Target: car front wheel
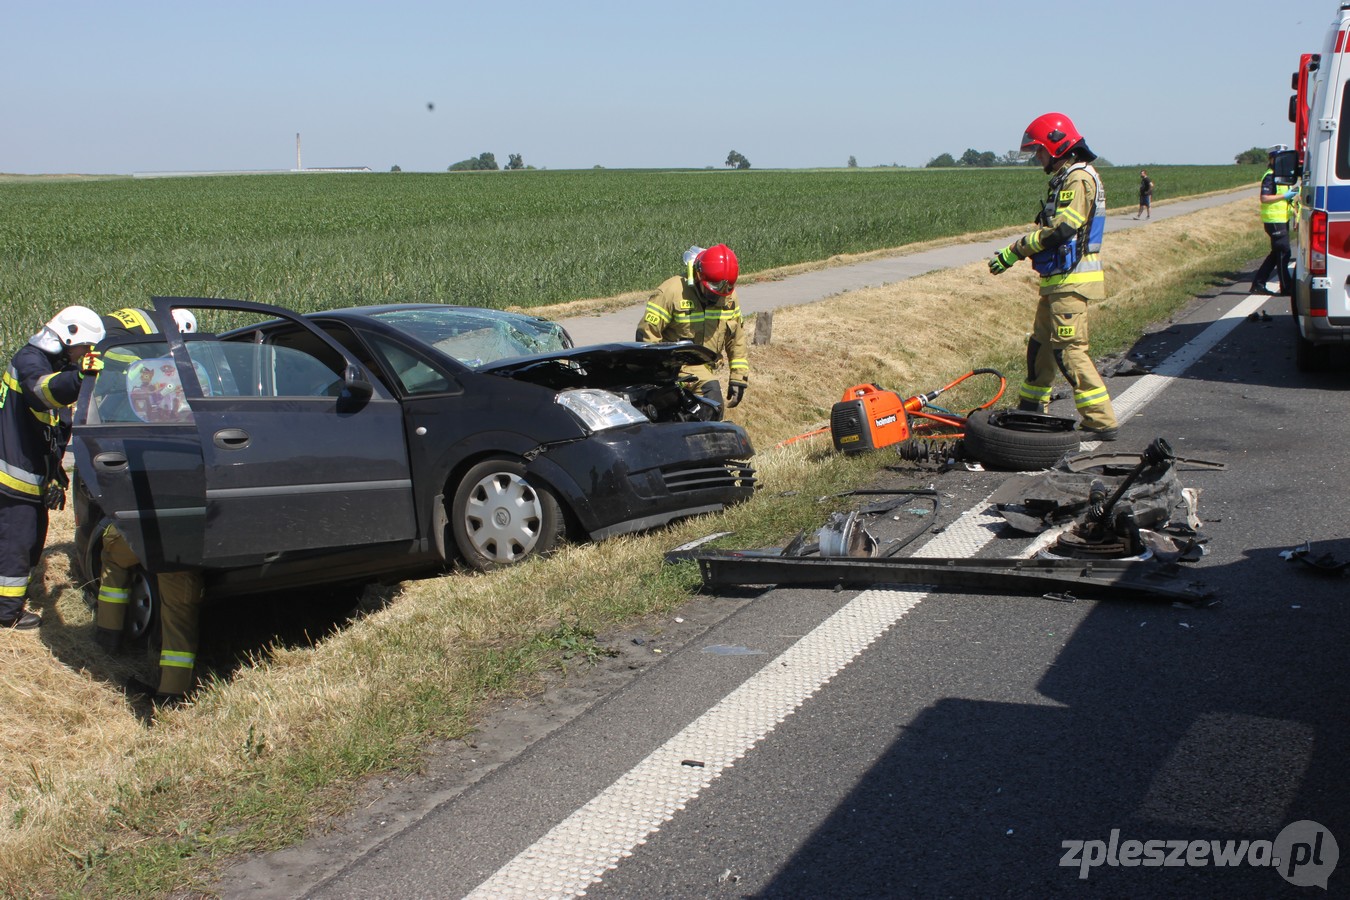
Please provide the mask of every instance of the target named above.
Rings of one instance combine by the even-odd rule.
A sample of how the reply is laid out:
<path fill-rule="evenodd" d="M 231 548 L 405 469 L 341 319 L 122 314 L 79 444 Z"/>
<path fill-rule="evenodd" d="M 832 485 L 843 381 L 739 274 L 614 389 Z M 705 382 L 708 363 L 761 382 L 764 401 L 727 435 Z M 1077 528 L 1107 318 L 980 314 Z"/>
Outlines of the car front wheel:
<path fill-rule="evenodd" d="M 526 479 L 524 465 L 514 460 L 490 459 L 475 465 L 464 476 L 454 494 L 451 511 L 451 523 L 458 551 L 467 564 L 475 569 L 486 570 L 520 562 L 533 555 L 547 553 L 555 547 L 562 536 L 563 519 L 558 502 L 547 488 L 533 484 Z"/>

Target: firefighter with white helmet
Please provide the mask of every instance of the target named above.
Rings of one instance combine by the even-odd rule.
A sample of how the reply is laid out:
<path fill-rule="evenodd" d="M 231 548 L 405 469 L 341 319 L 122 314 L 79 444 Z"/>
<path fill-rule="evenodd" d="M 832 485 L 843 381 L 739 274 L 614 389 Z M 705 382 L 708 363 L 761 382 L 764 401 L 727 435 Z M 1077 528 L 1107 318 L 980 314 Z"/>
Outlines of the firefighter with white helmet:
<path fill-rule="evenodd" d="M 57 313 L 15 354 L 0 384 L 0 628 L 32 629 L 42 624 L 39 616 L 25 609 L 29 580 L 45 543 L 49 509 L 64 508 L 67 479 L 61 461 L 70 435 L 69 407 L 77 400 L 83 378 L 97 376 L 103 363 L 93 348 L 106 335 L 99 314 L 83 306 L 69 306 Z"/>
<path fill-rule="evenodd" d="M 102 320 L 106 333 L 105 344 L 110 346 L 126 337 L 160 333 L 159 329 L 150 312 L 142 308 L 126 307 L 114 311 L 103 316 Z M 188 334 L 196 332 L 198 328 L 195 316 L 190 310 L 177 308 L 171 312 L 180 333 Z"/>
<path fill-rule="evenodd" d="M 684 254 L 685 275 L 668 278 L 649 298 L 635 338 L 642 343 L 691 341 L 713 351 L 719 357 L 713 364 L 686 367 L 685 374 L 697 379 L 696 390 L 705 397 L 727 407 L 735 407 L 741 402 L 748 386 L 749 372 L 747 338 L 735 288 L 739 272 L 738 260 L 732 250 L 723 243 L 708 248 L 692 247 Z M 728 361 L 729 383 L 724 401 L 718 373 L 723 356 Z"/>
<path fill-rule="evenodd" d="M 121 366 L 131 366 L 141 357 L 135 353 L 124 349 L 115 349 L 128 337 L 159 334 L 160 330 L 151 313 L 144 308 L 124 307 L 102 316 L 106 336 L 97 349 L 105 353 L 106 360 Z M 180 333 L 187 334 L 196 332 L 198 327 L 195 315 L 188 309 L 176 308 L 171 312 Z"/>
<path fill-rule="evenodd" d="M 1088 301 L 1105 299 L 1104 276 L 1100 254 L 1106 212 L 1103 182 L 1091 163 L 1096 157 L 1067 115 L 1049 112 L 1034 119 L 1024 131 L 1021 150 L 1033 154 L 1050 178 L 1046 200 L 1035 220 L 1037 228 L 998 252 L 989 262 L 990 273 L 1001 274 L 1021 259 L 1029 258 L 1040 277 L 1040 299 L 1027 352 L 1027 376 L 1019 391 L 1019 409 L 1044 412 L 1048 406 L 1056 370 L 1062 371 L 1073 390 L 1074 404 L 1081 418 L 1080 430 L 1098 440 L 1111 441 L 1118 437 L 1118 424 L 1106 386 L 1090 357 L 1087 321 Z"/>

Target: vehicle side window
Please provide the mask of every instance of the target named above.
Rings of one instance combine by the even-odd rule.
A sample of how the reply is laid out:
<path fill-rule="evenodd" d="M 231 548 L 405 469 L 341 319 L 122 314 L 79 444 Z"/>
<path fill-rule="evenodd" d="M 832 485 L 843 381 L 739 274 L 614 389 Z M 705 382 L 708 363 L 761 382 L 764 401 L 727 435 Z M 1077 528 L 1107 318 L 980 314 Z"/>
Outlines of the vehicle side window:
<path fill-rule="evenodd" d="M 216 372 L 229 373 L 229 380 L 212 386 L 211 395 L 257 398 L 272 397 L 337 397 L 343 388 L 343 376 L 326 362 L 303 350 L 269 343 L 230 342 L 187 342 L 187 349 L 195 365 L 199 365 L 209 373 Z M 332 357 L 342 358 L 324 345 Z"/>
<path fill-rule="evenodd" d="M 443 393 L 452 390 L 452 382 L 441 372 L 420 356 L 407 348 L 377 335 L 367 335 L 377 354 L 383 359 L 385 371 L 390 372 L 406 395 L 417 395 Z"/>
<path fill-rule="evenodd" d="M 112 423 L 137 423 L 154 424 L 192 421 L 191 412 L 186 403 L 176 367 L 165 342 L 156 341 L 104 348 L 103 355 L 105 365 L 95 385 L 89 424 Z"/>
<path fill-rule="evenodd" d="M 1337 178 L 1341 180 L 1350 180 L 1350 81 L 1343 85 L 1341 103 L 1340 123 L 1337 129 L 1338 133 L 1335 168 Z"/>

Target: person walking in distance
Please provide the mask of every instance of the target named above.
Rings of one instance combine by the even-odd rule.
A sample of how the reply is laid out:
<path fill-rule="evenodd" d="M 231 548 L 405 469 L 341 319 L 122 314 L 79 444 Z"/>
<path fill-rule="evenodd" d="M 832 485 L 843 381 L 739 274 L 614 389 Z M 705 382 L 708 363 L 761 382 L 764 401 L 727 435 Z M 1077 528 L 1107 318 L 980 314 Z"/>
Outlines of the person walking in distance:
<path fill-rule="evenodd" d="M 1139 219 L 1141 215 L 1145 218 L 1151 218 L 1151 200 L 1155 184 L 1145 169 L 1140 171 L 1139 199 L 1139 211 L 1134 218 Z"/>

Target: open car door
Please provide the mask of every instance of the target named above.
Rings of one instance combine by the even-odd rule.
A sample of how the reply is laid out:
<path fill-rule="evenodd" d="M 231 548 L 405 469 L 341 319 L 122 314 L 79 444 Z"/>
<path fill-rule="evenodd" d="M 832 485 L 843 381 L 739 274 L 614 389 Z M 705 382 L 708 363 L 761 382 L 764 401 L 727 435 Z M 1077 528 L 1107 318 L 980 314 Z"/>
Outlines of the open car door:
<path fill-rule="evenodd" d="M 141 560 L 150 568 L 253 566 L 292 552 L 415 540 L 417 533 L 401 407 L 384 386 L 372 381 L 335 341 L 292 312 L 260 304 L 218 299 L 155 298 L 155 318 L 160 328 L 173 328 L 172 309 L 214 310 L 252 320 L 272 320 L 274 327 L 220 338 L 212 334 L 180 335 L 176 330 L 126 341 L 124 346 L 105 348 L 105 369 L 98 379 L 87 380 L 76 411 L 74 448 L 78 472 L 100 509 L 118 525 Z M 271 339 L 282 333 L 297 338 L 284 345 Z"/>

